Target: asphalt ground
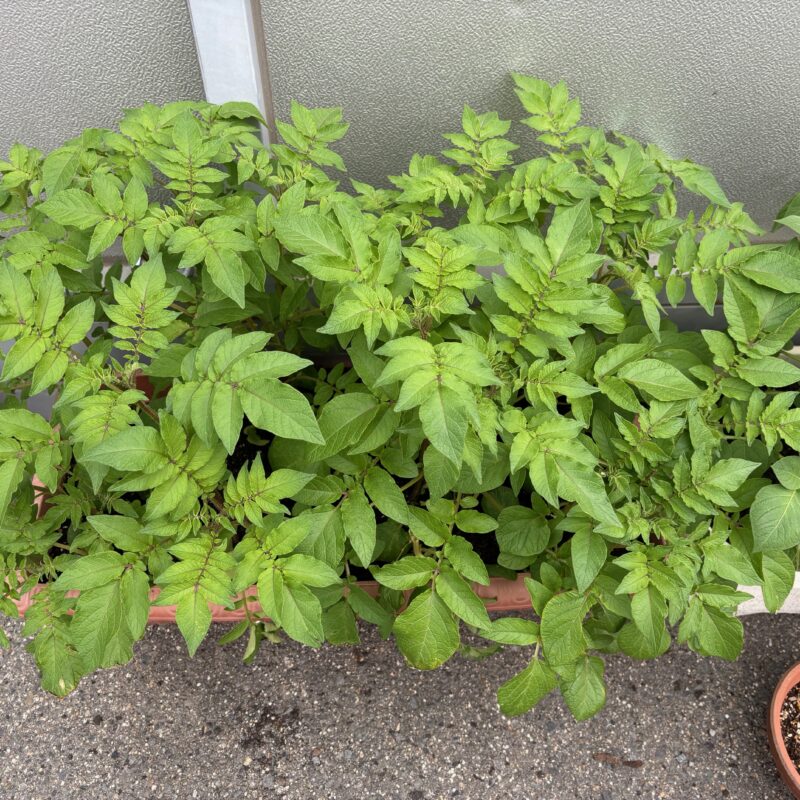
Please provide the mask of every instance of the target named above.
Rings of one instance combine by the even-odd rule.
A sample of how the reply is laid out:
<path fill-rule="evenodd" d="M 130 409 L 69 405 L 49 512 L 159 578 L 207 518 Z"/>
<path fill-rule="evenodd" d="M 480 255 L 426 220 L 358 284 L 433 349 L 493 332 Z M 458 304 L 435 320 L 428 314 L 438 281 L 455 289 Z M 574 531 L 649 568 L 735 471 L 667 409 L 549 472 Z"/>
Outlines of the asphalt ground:
<path fill-rule="evenodd" d="M 366 631 L 361 646 L 313 651 L 294 644 L 264 645 L 253 666 L 242 665 L 240 645 L 221 647 L 208 640 L 191 660 L 174 626 L 152 626 L 130 665 L 87 677 L 72 695 L 60 701 L 42 692 L 16 623 L 11 623 L 12 650 L 0 652 L 0 796 L 3 800 L 199 798 L 208 800 L 282 797 L 291 800 L 369 800 L 376 797 L 403 800 L 525 800 L 632 800 L 639 798 L 786 800 L 789 796 L 778 780 L 768 751 L 764 726 L 767 703 L 780 674 L 800 657 L 800 615 L 746 617 L 746 646 L 737 663 L 702 658 L 677 645 L 658 661 L 643 663 L 613 656 L 606 667 L 609 688 L 607 708 L 595 719 L 577 724 L 555 694 L 526 716 L 508 720 L 497 711 L 494 694 L 497 686 L 525 664 L 525 651 L 513 648 L 477 663 L 457 657 L 440 670 L 422 674 L 407 667 L 393 645 Z M 228 628 L 216 626 L 217 638 Z"/>

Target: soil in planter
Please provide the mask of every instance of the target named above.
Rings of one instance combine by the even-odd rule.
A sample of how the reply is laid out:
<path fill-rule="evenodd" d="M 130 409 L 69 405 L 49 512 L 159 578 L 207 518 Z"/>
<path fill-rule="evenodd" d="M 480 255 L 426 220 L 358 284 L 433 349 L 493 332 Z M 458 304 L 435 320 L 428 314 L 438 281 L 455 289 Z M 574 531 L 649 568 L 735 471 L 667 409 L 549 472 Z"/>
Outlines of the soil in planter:
<path fill-rule="evenodd" d="M 247 464 L 251 464 L 257 455 L 261 454 L 264 463 L 268 465 L 268 455 L 269 443 L 258 444 L 248 440 L 247 436 L 242 436 L 238 442 L 232 454 L 227 457 L 227 465 L 230 471 L 235 475 Z M 490 534 L 472 534 L 459 531 L 459 535 L 469 541 L 477 555 L 488 565 L 496 565 L 500 552 L 499 547 L 495 536 Z M 350 564 L 350 574 L 358 580 L 374 580 L 373 576 L 369 570 Z M 376 521 L 380 522 L 385 519 L 379 514 Z M 413 498 L 419 502 L 421 498 Z"/>
<path fill-rule="evenodd" d="M 787 752 L 796 769 L 800 772 L 800 683 L 790 690 L 782 705 L 780 715 L 782 733 Z"/>
<path fill-rule="evenodd" d="M 242 436 L 236 445 L 232 454 L 228 456 L 226 463 L 229 469 L 234 476 L 238 475 L 239 471 L 247 464 L 251 465 L 257 455 L 261 454 L 266 469 L 269 469 L 267 456 L 268 444 L 256 444 L 248 440 L 246 436 Z"/>
<path fill-rule="evenodd" d="M 367 569 L 350 563 L 349 568 L 350 575 L 358 581 L 374 581 L 375 579 L 371 572 Z"/>

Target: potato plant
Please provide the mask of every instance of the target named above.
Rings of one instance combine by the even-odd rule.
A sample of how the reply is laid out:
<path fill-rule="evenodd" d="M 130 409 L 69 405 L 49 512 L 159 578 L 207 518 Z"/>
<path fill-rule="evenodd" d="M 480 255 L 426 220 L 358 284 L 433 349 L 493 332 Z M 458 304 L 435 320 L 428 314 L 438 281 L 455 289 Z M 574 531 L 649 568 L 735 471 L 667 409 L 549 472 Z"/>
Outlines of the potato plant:
<path fill-rule="evenodd" d="M 564 84 L 512 76 L 537 144 L 524 153 L 509 137 L 511 122 L 467 108 L 441 155 L 418 155 L 382 189 L 345 177 L 344 162 L 331 146 L 348 131 L 339 109 L 292 106 L 291 121 L 276 124 L 281 141 L 265 148 L 257 135 L 258 110 L 246 104 L 172 103 L 127 111 L 117 131 L 90 129 L 48 155 L 17 144 L 0 166 L 0 338 L 8 341 L 0 382 L 0 611 L 16 617 L 15 599 L 37 587 L 23 627 L 46 690 L 64 696 L 89 672 L 127 662 L 145 630 L 151 603 L 173 606 L 191 655 L 210 632 L 211 604 L 244 609 L 245 620 L 224 635 L 227 642 L 244 636 L 246 660 L 282 634 L 312 647 L 358 642 L 359 620 L 390 636 L 413 668 L 434 669 L 458 653 L 482 655 L 505 646 L 526 647 L 531 661 L 497 691 L 504 713 L 522 714 L 557 687 L 577 719 L 595 714 L 605 703 L 603 652 L 657 658 L 675 638 L 702 654 L 733 659 L 742 647 L 739 585 L 761 585 L 768 608 L 778 609 L 792 585 L 800 535 L 799 370 L 788 350 L 800 324 L 800 251 L 797 244 L 750 244 L 760 229 L 705 168 L 630 138 L 581 125 L 581 106 Z M 474 587 L 524 574 L 532 613 L 491 618 Z M 690 289 L 709 317 L 700 332 L 679 329 L 664 312 Z M 48 415 L 29 410 L 29 398 L 50 393 Z M 703 213 L 678 209 L 698 195 Z M 358 583 L 377 580 L 377 597 Z M 785 224 L 800 221 L 789 205 Z"/>

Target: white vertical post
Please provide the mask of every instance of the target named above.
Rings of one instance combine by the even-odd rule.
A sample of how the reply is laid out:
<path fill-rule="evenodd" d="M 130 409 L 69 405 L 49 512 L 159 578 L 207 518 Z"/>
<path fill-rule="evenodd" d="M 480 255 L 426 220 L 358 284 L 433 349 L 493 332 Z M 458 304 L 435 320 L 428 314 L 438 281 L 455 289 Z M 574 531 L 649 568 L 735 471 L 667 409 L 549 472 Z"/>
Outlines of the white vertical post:
<path fill-rule="evenodd" d="M 209 102 L 218 104 L 235 100 L 248 101 L 258 107 L 271 128 L 273 115 L 263 34 L 257 0 L 187 0 L 206 97 Z M 263 130 L 265 144 L 269 142 L 269 131 Z"/>

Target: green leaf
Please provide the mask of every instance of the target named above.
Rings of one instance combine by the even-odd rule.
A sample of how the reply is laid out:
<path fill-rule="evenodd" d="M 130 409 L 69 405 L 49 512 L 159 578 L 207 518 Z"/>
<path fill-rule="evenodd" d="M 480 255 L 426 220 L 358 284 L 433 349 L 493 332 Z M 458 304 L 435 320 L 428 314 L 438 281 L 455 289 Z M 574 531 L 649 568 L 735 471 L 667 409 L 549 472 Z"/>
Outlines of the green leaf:
<path fill-rule="evenodd" d="M 128 662 L 132 656 L 133 637 L 127 622 L 127 610 L 123 599 L 120 576 L 113 581 L 101 586 L 81 592 L 70 628 L 71 637 L 84 663 L 84 668 L 87 672 L 99 667 L 108 667 Z"/>
<path fill-rule="evenodd" d="M 534 658 L 525 669 L 499 687 L 497 694 L 499 706 L 502 712 L 508 716 L 517 716 L 528 712 L 555 688 L 557 684 L 557 678 L 552 669 L 540 659 Z"/>
<path fill-rule="evenodd" d="M 275 221 L 275 228 L 280 243 L 291 252 L 302 255 L 347 258 L 347 246 L 338 228 L 333 222 L 310 208 L 302 213 L 277 217 Z"/>
<path fill-rule="evenodd" d="M 18 377 L 35 367 L 45 353 L 47 346 L 46 340 L 38 336 L 26 336 L 17 340 L 8 352 L 3 363 L 2 380 L 9 381 Z"/>
<path fill-rule="evenodd" d="M 561 692 L 568 707 L 576 720 L 581 721 L 587 719 L 600 711 L 606 703 L 606 693 L 604 677 L 604 663 L 600 657 L 585 657 L 562 673 L 560 685 Z"/>
<path fill-rule="evenodd" d="M 379 583 L 395 590 L 403 590 L 423 586 L 430 581 L 437 566 L 437 562 L 432 558 L 421 556 L 407 556 L 396 561 L 380 567 L 372 567 L 372 574 Z"/>
<path fill-rule="evenodd" d="M 346 601 L 339 601 L 323 612 L 323 626 L 325 639 L 333 644 L 358 644 L 360 640 L 355 615 Z"/>
<path fill-rule="evenodd" d="M 100 255 L 113 245 L 117 238 L 123 231 L 124 225 L 122 221 L 111 219 L 103 219 L 94 229 L 87 254 L 87 259 L 91 260 Z"/>
<path fill-rule="evenodd" d="M 77 172 L 80 162 L 80 153 L 76 150 L 71 150 L 63 148 L 59 148 L 47 155 L 42 164 L 42 175 L 46 194 L 50 197 L 68 187 Z"/>
<path fill-rule="evenodd" d="M 29 280 L 5 260 L 0 265 L 0 293 L 10 312 L 17 323 L 25 325 L 34 314 L 35 307 L 33 291 Z"/>
<path fill-rule="evenodd" d="M 436 578 L 435 591 L 444 601 L 451 611 L 468 624 L 478 628 L 486 628 L 490 626 L 490 620 L 483 601 L 476 595 L 468 583 L 461 578 L 452 568 L 444 565 Z"/>
<path fill-rule="evenodd" d="M 718 296 L 718 286 L 717 277 L 712 273 L 695 269 L 691 274 L 690 278 L 692 290 L 698 302 L 708 315 L 713 316 Z"/>
<path fill-rule="evenodd" d="M 703 655 L 715 656 L 728 660 L 735 660 L 740 654 L 743 644 L 743 627 L 741 621 L 718 609 L 707 605 L 702 605 L 697 629 L 695 649 Z"/>
<path fill-rule="evenodd" d="M 55 334 L 57 340 L 63 347 L 68 347 L 81 341 L 89 332 L 94 324 L 95 312 L 95 305 L 93 300 L 89 298 L 74 306 L 66 313 L 56 327 Z"/>
<path fill-rule="evenodd" d="M 586 611 L 586 599 L 576 592 L 566 592 L 552 597 L 544 608 L 541 619 L 541 634 L 544 653 L 549 664 L 556 666 L 573 663 L 585 653 L 587 645 L 583 632 L 582 624 Z"/>
<path fill-rule="evenodd" d="M 345 533 L 362 565 L 369 565 L 372 561 L 376 545 L 376 521 L 374 512 L 363 491 L 356 490 L 350 492 L 341 504 L 342 523 Z"/>
<path fill-rule="evenodd" d="M 137 221 L 144 217 L 147 211 L 148 205 L 148 198 L 146 190 L 141 180 L 137 177 L 133 177 L 124 191 L 123 200 L 123 205 L 125 213 L 129 220 Z"/>
<path fill-rule="evenodd" d="M 774 224 L 775 226 L 782 225 L 788 227 L 796 233 L 800 233 L 800 216 L 794 214 L 776 219 Z"/>
<path fill-rule="evenodd" d="M 258 108 L 251 103 L 243 101 L 230 101 L 220 105 L 216 110 L 217 116 L 224 119 L 230 118 L 241 119 L 254 119 L 266 125 L 267 124 Z"/>
<path fill-rule="evenodd" d="M 758 310 L 746 291 L 726 276 L 723 293 L 723 307 L 725 316 L 729 326 L 728 331 L 731 337 L 740 343 L 746 343 L 755 340 L 758 336 L 761 324 Z"/>
<path fill-rule="evenodd" d="M 38 208 L 54 221 L 62 225 L 70 225 L 82 230 L 92 227 L 105 219 L 106 215 L 95 199 L 85 191 L 75 188 L 69 188 L 57 193 L 41 204 Z"/>
<path fill-rule="evenodd" d="M 341 582 L 339 575 L 326 563 L 308 555 L 296 553 L 278 561 L 280 569 L 284 572 L 284 577 L 287 581 L 315 587 L 327 587 Z"/>
<path fill-rule="evenodd" d="M 211 410 L 214 427 L 216 432 L 229 454 L 233 453 L 238 441 L 243 421 L 243 410 L 236 390 L 231 384 L 217 383 L 211 398 Z"/>
<path fill-rule="evenodd" d="M 795 578 L 795 566 L 791 558 L 785 552 L 778 550 L 762 552 L 758 558 L 759 569 L 762 579 L 762 591 L 766 608 L 770 613 L 776 613 L 783 604 L 794 586 Z"/>
<path fill-rule="evenodd" d="M 549 526 L 541 515 L 529 508 L 521 506 L 509 506 L 502 509 L 498 518 L 497 541 L 501 551 L 525 557 L 533 557 L 544 551 L 549 541 L 551 532 Z"/>
<path fill-rule="evenodd" d="M 316 518 L 313 514 L 308 513 L 285 520 L 264 537 L 264 550 L 273 556 L 284 555 L 293 551 L 311 534 L 316 525 Z"/>
<path fill-rule="evenodd" d="M 634 594 L 631 600 L 631 610 L 634 623 L 643 637 L 647 657 L 654 657 L 660 655 L 668 649 L 670 642 L 670 638 L 665 626 L 665 620 L 667 613 L 666 603 L 660 592 L 652 585 Z"/>
<path fill-rule="evenodd" d="M 63 603 L 59 608 L 49 592 L 40 594 L 26 614 L 24 631 L 25 635 L 37 634 L 25 647 L 31 652 L 42 675 L 42 687 L 56 696 L 63 697 L 73 690 L 84 673 L 82 660 L 70 637 L 70 628 L 64 615 L 65 609 Z"/>
<path fill-rule="evenodd" d="M 602 522 L 615 527 L 620 524 L 616 514 L 608 499 L 603 481 L 598 474 L 591 469 L 568 458 L 555 458 L 553 462 L 558 478 L 558 494 L 568 500 L 575 501 L 584 513 Z"/>
<path fill-rule="evenodd" d="M 608 556 L 608 551 L 604 539 L 589 528 L 582 528 L 571 538 L 571 550 L 572 566 L 578 591 L 583 592 L 589 587 L 605 563 Z"/>
<path fill-rule="evenodd" d="M 280 624 L 279 607 L 284 584 L 282 573 L 275 568 L 275 562 L 270 562 L 267 568 L 260 573 L 257 584 L 259 603 L 263 612 L 275 623 Z"/>
<path fill-rule="evenodd" d="M 725 610 L 736 608 L 739 604 L 753 598 L 750 594 L 733 588 L 727 585 L 718 583 L 705 583 L 696 588 L 696 595 L 705 603 L 716 607 Z"/>
<path fill-rule="evenodd" d="M 696 234 L 691 230 L 685 230 L 677 240 L 675 251 L 675 265 L 680 272 L 683 273 L 691 271 L 695 262 L 697 255 L 697 245 L 695 240 Z"/>
<path fill-rule="evenodd" d="M 423 464 L 425 481 L 431 498 L 436 499 L 440 498 L 449 492 L 457 483 L 460 473 L 460 468 L 434 448 L 427 447 L 423 455 Z"/>
<path fill-rule="evenodd" d="M 218 250 L 210 249 L 205 252 L 205 268 L 214 285 L 226 296 L 230 298 L 241 308 L 245 308 L 245 294 L 246 276 L 242 260 L 238 253 L 223 248 Z"/>
<path fill-rule="evenodd" d="M 88 515 L 86 520 L 92 528 L 106 541 L 112 544 L 120 550 L 132 552 L 141 552 L 147 549 L 151 543 L 151 538 L 141 533 L 141 523 L 134 518 L 117 515 Z"/>
<path fill-rule="evenodd" d="M 776 461 L 771 468 L 781 485 L 790 490 L 796 490 L 800 489 L 800 456 L 789 456 Z"/>
<path fill-rule="evenodd" d="M 422 670 L 434 669 L 448 660 L 457 651 L 460 641 L 458 626 L 452 614 L 439 596 L 429 589 L 416 596 L 405 610 L 396 618 L 393 629 L 398 648 L 412 667 Z"/>
<path fill-rule="evenodd" d="M 51 386 L 61 380 L 65 373 L 69 364 L 68 356 L 64 353 L 59 351 L 51 350 L 45 353 L 34 368 L 31 384 L 30 394 L 34 395 L 49 388 Z"/>
<path fill-rule="evenodd" d="M 446 541 L 444 551 L 447 558 L 459 574 L 471 581 L 484 585 L 489 585 L 490 581 L 486 567 L 481 558 L 474 551 L 472 546 L 465 538 L 453 535 Z"/>
<path fill-rule="evenodd" d="M 324 505 L 303 515 L 308 517 L 312 523 L 310 532 L 296 546 L 297 550 L 319 559 L 331 566 L 337 566 L 344 555 L 344 530 L 342 525 L 340 509 Z"/>
<path fill-rule="evenodd" d="M 592 230 L 592 220 L 588 200 L 584 200 L 573 206 L 559 207 L 547 232 L 546 243 L 554 266 L 585 253 L 589 250 L 589 235 Z"/>
<path fill-rule="evenodd" d="M 375 599 L 357 585 L 349 584 L 347 591 L 347 602 L 359 617 L 377 626 L 383 638 L 387 638 L 391 632 L 395 617 Z"/>
<path fill-rule="evenodd" d="M 106 551 L 80 557 L 71 562 L 52 585 L 61 591 L 74 590 L 89 590 L 106 585 L 118 579 L 126 567 L 127 561 L 121 554 L 111 551 Z"/>
<path fill-rule="evenodd" d="M 140 569 L 128 569 L 123 573 L 120 585 L 122 602 L 126 618 L 127 627 L 134 641 L 139 640 L 144 634 L 148 620 L 150 608 L 150 582 L 146 573 Z"/>
<path fill-rule="evenodd" d="M 378 467 L 372 467 L 367 471 L 364 481 L 364 488 L 377 509 L 387 517 L 403 524 L 408 524 L 408 507 L 402 492 L 388 472 Z"/>
<path fill-rule="evenodd" d="M 56 269 L 49 269 L 44 274 L 38 285 L 35 306 L 35 324 L 42 330 L 52 330 L 58 322 L 63 312 L 65 301 L 65 294 L 64 287 Z"/>
<path fill-rule="evenodd" d="M 498 521 L 492 517 L 472 509 L 462 509 L 456 513 L 455 518 L 456 525 L 460 530 L 470 533 L 488 533 L 498 528 Z"/>
<path fill-rule="evenodd" d="M 686 280 L 681 276 L 673 273 L 667 277 L 665 288 L 668 301 L 673 308 L 679 305 L 683 299 L 686 293 Z"/>
<path fill-rule="evenodd" d="M 0 467 L 0 523 L 4 520 L 12 500 L 14 493 L 24 477 L 24 466 L 22 461 L 18 459 L 13 459 L 3 463 Z"/>
<path fill-rule="evenodd" d="M 212 619 L 211 611 L 203 593 L 199 592 L 191 592 L 183 595 L 176 605 L 176 622 L 186 642 L 190 657 L 194 655 L 205 637 L 210 627 Z"/>
<path fill-rule="evenodd" d="M 701 389 L 671 364 L 653 359 L 646 358 L 624 365 L 618 372 L 619 377 L 645 392 L 657 400 L 666 402 L 693 398 L 701 395 Z"/>
<path fill-rule="evenodd" d="M 308 400 L 297 390 L 273 379 L 255 377 L 244 379 L 239 385 L 239 398 L 245 414 L 256 427 L 272 432 L 285 438 L 323 444 L 324 440 Z"/>
<path fill-rule="evenodd" d="M 41 415 L 22 408 L 0 410 L 0 428 L 4 435 L 13 437 L 24 442 L 45 442 L 55 435 L 50 425 Z"/>
<path fill-rule="evenodd" d="M 313 475 L 291 469 L 275 469 L 266 479 L 263 484 L 264 492 L 278 498 L 292 498 L 298 493 L 313 479 Z M 253 462 L 253 469 L 261 463 L 259 454 Z"/>
<path fill-rule="evenodd" d="M 723 542 L 718 539 L 712 539 L 702 544 L 705 560 L 704 564 L 706 572 L 715 572 L 721 577 L 743 584 L 754 584 L 759 582 L 759 577 L 747 555 L 731 545 Z"/>
<path fill-rule="evenodd" d="M 235 563 L 231 555 L 220 548 L 213 536 L 206 534 L 192 539 L 187 539 L 171 547 L 169 552 L 178 559 L 158 576 L 157 581 L 161 591 L 157 601 L 158 605 L 176 604 L 176 621 L 186 641 L 190 656 L 194 654 L 208 631 L 211 621 L 209 602 L 230 607 L 232 591 L 230 574 Z"/>
<path fill-rule="evenodd" d="M 242 525 L 246 518 L 256 525 L 260 522 L 264 513 L 273 513 L 286 510 L 279 500 L 283 498 L 295 496 L 313 479 L 312 475 L 289 469 L 277 469 L 266 478 L 260 453 L 254 460 L 250 469 L 244 466 L 235 480 L 231 475 L 225 488 L 225 502 L 230 514 Z"/>
<path fill-rule="evenodd" d="M 286 633 L 295 640 L 314 648 L 320 647 L 324 639 L 324 633 L 322 617 L 322 608 L 318 599 L 306 586 L 284 582 L 282 589 L 278 595 L 278 607 L 281 626 Z"/>
<path fill-rule="evenodd" d="M 313 448 L 308 455 L 314 460 L 322 460 L 336 454 L 358 441 L 377 414 L 379 406 L 376 400 L 372 395 L 362 392 L 350 392 L 333 398 L 320 410 L 319 427 L 323 443 Z"/>
<path fill-rule="evenodd" d="M 762 487 L 758 492 L 750 509 L 750 517 L 753 533 L 755 551 L 782 550 L 797 546 L 800 542 L 800 490 L 790 490 L 780 486 L 771 485 Z"/>
<path fill-rule="evenodd" d="M 168 459 L 166 448 L 159 432 L 154 428 L 142 426 L 133 426 L 102 441 L 85 453 L 85 460 L 98 462 L 122 471 L 153 471 L 157 468 L 166 464 Z"/>
<path fill-rule="evenodd" d="M 99 171 L 96 171 L 92 174 L 91 181 L 92 190 L 94 197 L 101 207 L 107 214 L 112 215 L 119 214 L 122 210 L 122 200 L 118 186 L 118 184 L 110 174 Z"/>
<path fill-rule="evenodd" d="M 539 636 L 539 625 L 531 620 L 512 617 L 501 617 L 492 621 L 488 627 L 483 628 L 479 632 L 482 637 L 502 644 L 523 646 L 537 643 Z"/>
<path fill-rule="evenodd" d="M 690 191 L 705 197 L 723 208 L 728 208 L 730 203 L 711 172 L 705 168 L 689 161 L 671 162 L 670 167 L 672 171 Z"/>
<path fill-rule="evenodd" d="M 781 358 L 768 356 L 760 358 L 751 358 L 736 368 L 738 375 L 752 385 L 758 387 L 771 387 L 778 388 L 792 385 L 800 381 L 800 369 Z"/>
<path fill-rule="evenodd" d="M 756 462 L 736 458 L 720 459 L 716 462 L 702 480 L 702 483 L 727 491 L 736 491 L 753 471 L 759 466 Z"/>
<path fill-rule="evenodd" d="M 460 397 L 455 391 L 438 383 L 434 392 L 422 404 L 418 410 L 423 430 L 433 446 L 457 466 L 461 464 L 468 424 L 467 415 Z"/>
<path fill-rule="evenodd" d="M 785 248 L 777 250 L 770 250 L 757 253 L 751 258 L 737 266 L 737 271 L 753 282 L 785 293 L 800 293 L 800 255 Z"/>

